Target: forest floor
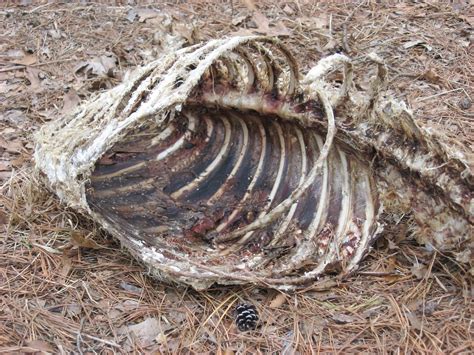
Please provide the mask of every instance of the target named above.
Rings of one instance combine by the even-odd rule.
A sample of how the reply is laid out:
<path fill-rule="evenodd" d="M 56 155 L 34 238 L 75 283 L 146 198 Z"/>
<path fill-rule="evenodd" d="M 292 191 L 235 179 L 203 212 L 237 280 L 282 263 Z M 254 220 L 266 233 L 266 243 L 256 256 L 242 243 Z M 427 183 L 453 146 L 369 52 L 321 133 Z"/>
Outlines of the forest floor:
<path fill-rule="evenodd" d="M 203 292 L 155 281 L 109 236 L 88 220 L 60 204 L 57 198 L 46 190 L 33 172 L 33 135 L 43 123 L 56 119 L 98 91 L 112 87 L 121 81 L 126 71 L 158 57 L 165 47 L 164 32 L 181 36 L 188 45 L 207 39 L 247 33 L 277 35 L 292 49 L 305 72 L 323 56 L 340 51 L 356 58 L 374 51 L 388 63 L 392 94 L 408 103 L 420 125 L 441 131 L 473 160 L 474 100 L 473 7 L 468 0 L 448 4 L 417 2 L 382 6 L 369 1 L 340 5 L 303 1 L 259 2 L 257 6 L 248 0 L 243 2 L 178 1 L 145 6 L 129 6 L 135 1 L 98 4 L 22 1 L 0 6 L 0 352 L 101 353 L 137 352 L 242 354 L 274 352 L 287 354 L 364 352 L 383 353 L 474 353 L 473 331 L 474 285 L 468 270 L 449 256 L 431 253 L 414 241 L 403 224 L 386 232 L 361 264 L 359 272 L 342 281 L 318 282 L 303 291 L 289 294 L 253 286 L 217 287 Z M 253 303 L 261 316 L 258 330 L 240 333 L 235 325 L 233 310 L 242 301 Z"/>

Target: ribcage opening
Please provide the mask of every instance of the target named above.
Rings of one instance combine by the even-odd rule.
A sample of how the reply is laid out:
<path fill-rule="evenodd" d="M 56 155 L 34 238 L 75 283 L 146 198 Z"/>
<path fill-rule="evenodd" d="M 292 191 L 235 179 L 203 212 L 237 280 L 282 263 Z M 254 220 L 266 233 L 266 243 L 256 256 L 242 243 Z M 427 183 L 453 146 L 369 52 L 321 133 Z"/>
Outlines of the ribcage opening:
<path fill-rule="evenodd" d="M 214 267 L 250 270 L 270 279 L 273 274 L 288 275 L 305 268 L 324 270 L 329 266 L 340 263 L 347 267 L 358 259 L 357 250 L 368 243 L 374 227 L 376 206 L 372 203 L 376 194 L 367 164 L 359 160 L 337 145 L 333 145 L 323 168 L 298 200 L 293 201 L 290 207 L 274 221 L 240 235 L 238 231 L 270 214 L 302 184 L 319 156 L 325 138 L 313 129 L 305 128 L 296 123 L 250 111 L 208 109 L 192 105 L 187 107 L 164 130 L 151 120 L 133 130 L 98 161 L 87 190 L 87 197 L 92 209 L 126 229 L 132 226 L 150 246 L 166 244 L 169 249 L 188 254 Z"/>

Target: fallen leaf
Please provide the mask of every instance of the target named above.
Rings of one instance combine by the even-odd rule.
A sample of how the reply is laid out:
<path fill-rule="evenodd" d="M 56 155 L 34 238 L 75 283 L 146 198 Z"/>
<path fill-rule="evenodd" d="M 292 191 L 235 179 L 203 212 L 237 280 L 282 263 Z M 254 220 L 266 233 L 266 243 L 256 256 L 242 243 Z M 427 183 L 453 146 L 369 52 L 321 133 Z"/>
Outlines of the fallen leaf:
<path fill-rule="evenodd" d="M 159 333 L 157 337 L 155 339 L 158 344 L 166 344 L 167 342 L 167 338 L 165 334 L 163 333 Z"/>
<path fill-rule="evenodd" d="M 327 43 L 324 45 L 323 50 L 327 51 L 331 51 L 338 47 L 339 46 L 339 42 L 334 39 L 335 38 L 331 38 L 333 37 L 329 38 Z"/>
<path fill-rule="evenodd" d="M 54 39 L 60 39 L 61 37 L 61 32 L 59 30 L 51 29 L 47 31 L 48 35 Z"/>
<path fill-rule="evenodd" d="M 232 34 L 236 35 L 240 35 L 261 34 L 269 36 L 287 36 L 291 35 L 292 31 L 287 28 L 281 21 L 275 23 L 271 26 L 269 19 L 261 12 L 256 8 L 255 4 L 251 1 L 247 0 L 248 1 L 244 1 L 245 5 L 253 12 L 253 21 L 255 22 L 256 28 L 252 29 L 242 29 Z"/>
<path fill-rule="evenodd" d="M 286 301 L 286 298 L 285 294 L 281 293 L 278 293 L 274 299 L 271 302 L 269 306 L 271 308 L 278 308 L 282 306 Z"/>
<path fill-rule="evenodd" d="M 53 248 L 46 245 L 44 245 L 36 243 L 32 243 L 32 245 L 37 247 L 49 253 L 54 254 L 60 254 L 62 253 L 58 250 Z"/>
<path fill-rule="evenodd" d="M 122 335 L 133 334 L 137 339 L 142 347 L 146 347 L 152 345 L 156 341 L 160 334 L 164 334 L 163 330 L 158 319 L 154 318 L 148 318 L 143 321 L 139 323 L 133 325 L 120 327 L 117 332 Z"/>
<path fill-rule="evenodd" d="M 117 62 L 117 58 L 113 55 L 101 55 L 103 56 L 91 58 L 91 60 L 82 62 L 77 65 L 74 72 L 84 72 L 87 77 L 98 76 L 106 76 L 113 77 Z"/>
<path fill-rule="evenodd" d="M 336 323 L 341 324 L 345 324 L 354 322 L 358 320 L 356 317 L 344 314 L 337 313 L 333 315 L 332 318 Z"/>
<path fill-rule="evenodd" d="M 27 340 L 25 343 L 26 346 L 35 350 L 44 352 L 49 353 L 53 353 L 54 351 L 53 347 L 48 343 L 46 341 L 40 340 Z"/>
<path fill-rule="evenodd" d="M 131 9 L 127 14 L 126 19 L 131 22 L 134 22 L 137 18 L 139 22 L 144 22 L 148 19 L 151 19 L 157 17 L 161 15 L 158 11 L 151 9 L 143 8 L 140 8 L 136 9 Z"/>
<path fill-rule="evenodd" d="M 231 25 L 237 26 L 243 23 L 249 16 L 247 15 L 243 15 L 232 19 L 231 23 L 233 24 Z"/>
<path fill-rule="evenodd" d="M 243 0 L 244 5 L 250 10 L 252 11 L 256 11 L 257 9 L 255 4 L 253 0 Z"/>
<path fill-rule="evenodd" d="M 398 250 L 399 248 L 399 247 L 395 242 L 390 239 L 388 239 L 388 249 L 391 250 Z"/>
<path fill-rule="evenodd" d="M 21 152 L 23 148 L 23 144 L 18 140 L 11 140 L 7 141 L 7 140 L 0 136 L 0 148 L 2 148 L 9 152 L 13 153 L 17 153 Z"/>
<path fill-rule="evenodd" d="M 308 290 L 315 291 L 323 291 L 330 290 L 334 287 L 338 286 L 338 282 L 336 280 L 329 278 L 323 278 L 313 284 L 312 286 L 308 287 Z"/>
<path fill-rule="evenodd" d="M 269 25 L 269 21 L 266 17 L 265 15 L 258 11 L 255 11 L 253 17 L 254 20 L 257 26 L 257 31 L 260 32 L 264 33 L 268 33 L 270 29 Z"/>
<path fill-rule="evenodd" d="M 460 16 L 458 16 L 469 24 L 469 25 L 474 26 L 474 16 L 466 16 L 462 15 Z"/>
<path fill-rule="evenodd" d="M 10 178 L 12 174 L 11 171 L 0 171 L 0 181 L 5 181 Z"/>
<path fill-rule="evenodd" d="M 64 96 L 63 101 L 63 107 L 61 113 L 66 114 L 72 111 L 79 104 L 81 100 L 77 93 L 74 89 L 70 89 Z"/>
<path fill-rule="evenodd" d="M 7 225 L 8 223 L 8 217 L 6 213 L 1 210 L 0 211 L 0 225 Z"/>
<path fill-rule="evenodd" d="M 7 93 L 15 88 L 15 85 L 6 84 L 8 83 L 6 82 L 0 82 L 0 94 L 5 94 Z"/>
<path fill-rule="evenodd" d="M 15 61 L 14 63 L 17 64 L 28 66 L 36 63 L 37 62 L 37 58 L 36 56 L 31 54 L 28 54 L 26 55 L 20 59 Z"/>
<path fill-rule="evenodd" d="M 11 59 L 19 59 L 23 58 L 26 54 L 23 50 L 19 49 L 11 49 L 7 51 L 6 50 L 5 56 L 10 58 Z"/>
<path fill-rule="evenodd" d="M 26 116 L 24 111 L 16 109 L 15 109 L 4 112 L 3 114 L 0 114 L 0 121 L 3 121 L 8 122 L 12 124 L 17 128 L 23 129 L 27 128 L 24 126 L 28 123 L 28 119 Z M 13 134 L 17 131 L 13 130 L 9 130 L 8 128 L 4 128 L 2 132 L 4 136 L 4 137 L 8 134 Z"/>
<path fill-rule="evenodd" d="M 287 3 L 284 8 L 283 9 L 283 10 L 286 14 L 290 16 L 294 14 L 294 11 Z"/>
<path fill-rule="evenodd" d="M 421 78 L 424 79 L 429 82 L 436 84 L 441 84 L 443 81 L 441 77 L 432 69 L 428 69 L 422 74 Z"/>
<path fill-rule="evenodd" d="M 72 268 L 72 262 L 71 258 L 68 257 L 64 255 L 61 261 L 61 265 L 60 274 L 64 280 L 66 279 L 70 272 Z"/>
<path fill-rule="evenodd" d="M 323 14 L 325 13 L 321 14 L 317 17 L 314 17 L 312 23 L 315 28 L 320 29 L 328 28 L 329 26 L 329 18 L 328 14 Z"/>
<path fill-rule="evenodd" d="M 414 313 L 410 311 L 408 311 L 404 314 L 406 314 L 408 320 L 409 320 L 411 327 L 417 330 L 422 330 L 422 323 Z"/>
<path fill-rule="evenodd" d="M 80 304 L 75 304 L 77 303 L 73 304 L 67 305 L 66 310 L 66 314 L 67 312 L 68 316 L 77 316 L 82 313 L 82 308 Z"/>
<path fill-rule="evenodd" d="M 33 91 L 33 92 L 37 92 L 40 91 L 41 87 L 41 81 L 39 77 L 40 70 L 39 70 L 35 68 L 27 67 L 25 73 L 26 78 L 27 78 L 30 83 L 29 89 Z"/>
<path fill-rule="evenodd" d="M 129 299 L 117 304 L 116 304 L 114 308 L 121 311 L 125 311 L 127 312 L 139 308 L 140 304 L 139 302 L 135 300 Z"/>
<path fill-rule="evenodd" d="M 71 242 L 74 246 L 86 248 L 97 249 L 102 247 L 93 240 L 88 238 L 88 236 L 92 233 L 90 233 L 86 235 L 84 232 L 80 231 L 72 231 L 71 234 Z"/>
<path fill-rule="evenodd" d="M 301 16 L 297 18 L 297 21 L 301 27 L 302 26 L 312 29 L 314 28 L 321 29 L 328 27 L 329 22 L 326 14 L 322 14 L 317 17 L 315 17 Z"/>
<path fill-rule="evenodd" d="M 420 46 L 424 48 L 428 51 L 432 51 L 433 48 L 430 46 L 425 42 L 421 40 L 415 40 L 407 42 L 403 45 L 404 50 L 405 49 L 408 49 L 416 46 Z"/>
<path fill-rule="evenodd" d="M 11 169 L 11 165 L 10 161 L 0 161 L 0 171 L 10 171 Z"/>
<path fill-rule="evenodd" d="M 121 281 L 120 283 L 120 287 L 127 291 L 134 293 L 141 294 L 141 293 L 143 290 L 142 288 L 135 286 L 125 282 L 126 281 Z"/>
<path fill-rule="evenodd" d="M 417 264 L 413 266 L 412 266 L 410 270 L 413 275 L 417 277 L 416 278 L 420 280 L 426 277 L 428 271 L 427 267 L 423 264 Z"/>
<path fill-rule="evenodd" d="M 174 26 L 174 32 L 187 41 L 187 43 L 191 45 L 195 43 L 194 35 L 195 29 L 191 24 L 180 23 L 176 23 Z"/>
<path fill-rule="evenodd" d="M 459 99 L 458 106 L 463 110 L 469 110 L 472 106 L 472 101 L 468 99 L 470 98 L 465 97 L 460 100 Z"/>

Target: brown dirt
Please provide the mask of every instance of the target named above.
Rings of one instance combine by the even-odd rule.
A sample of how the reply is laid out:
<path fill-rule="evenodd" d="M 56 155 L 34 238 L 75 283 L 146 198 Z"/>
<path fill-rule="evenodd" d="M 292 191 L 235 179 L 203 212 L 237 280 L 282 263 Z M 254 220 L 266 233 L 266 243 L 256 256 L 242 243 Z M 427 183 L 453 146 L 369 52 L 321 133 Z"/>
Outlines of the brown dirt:
<path fill-rule="evenodd" d="M 31 171 L 33 146 L 31 136 L 43 123 L 54 119 L 94 93 L 119 83 L 126 71 L 159 55 L 162 38 L 154 33 L 170 29 L 156 12 L 142 10 L 134 20 L 127 5 L 53 4 L 25 1 L 28 5 L 1 5 L 0 14 L 0 236 L 0 352 L 104 353 L 121 352 L 210 352 L 223 354 L 269 352 L 297 353 L 328 352 L 360 352 L 473 353 L 473 282 L 466 268 L 447 256 L 431 254 L 411 239 L 403 222 L 389 230 L 362 264 L 359 273 L 344 281 L 321 281 L 303 292 L 289 294 L 253 287 L 220 287 L 202 292 L 161 283 L 148 277 L 145 269 L 134 261 L 118 244 L 87 219 L 62 206 L 42 185 Z M 472 157 L 474 125 L 473 36 L 474 12 L 468 1 L 449 5 L 420 3 L 383 6 L 370 2 L 342 5 L 319 4 L 303 1 L 259 4 L 259 12 L 251 0 L 243 3 L 199 2 L 155 5 L 164 13 L 173 14 L 174 32 L 186 38 L 189 43 L 243 31 L 268 34 L 290 34 L 282 40 L 294 50 L 304 73 L 322 56 L 342 50 L 356 58 L 373 51 L 386 60 L 389 68 L 393 93 L 408 103 L 421 124 L 441 132 Z M 260 327 L 254 332 L 240 333 L 235 326 L 233 310 L 238 302 L 254 303 L 260 314 Z"/>

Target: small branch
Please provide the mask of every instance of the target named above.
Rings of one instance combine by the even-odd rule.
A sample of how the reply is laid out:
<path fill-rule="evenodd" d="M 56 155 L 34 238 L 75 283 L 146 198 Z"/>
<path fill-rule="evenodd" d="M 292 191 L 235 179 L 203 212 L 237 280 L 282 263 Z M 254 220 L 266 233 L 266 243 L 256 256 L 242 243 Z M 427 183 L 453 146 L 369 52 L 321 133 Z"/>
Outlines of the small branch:
<path fill-rule="evenodd" d="M 348 41 L 347 30 L 347 26 L 348 24 L 352 19 L 355 13 L 364 2 L 361 2 L 360 4 L 356 6 L 351 13 L 347 17 L 342 25 L 343 29 L 343 34 L 342 43 L 344 50 L 349 55 L 352 51 L 349 45 Z"/>

